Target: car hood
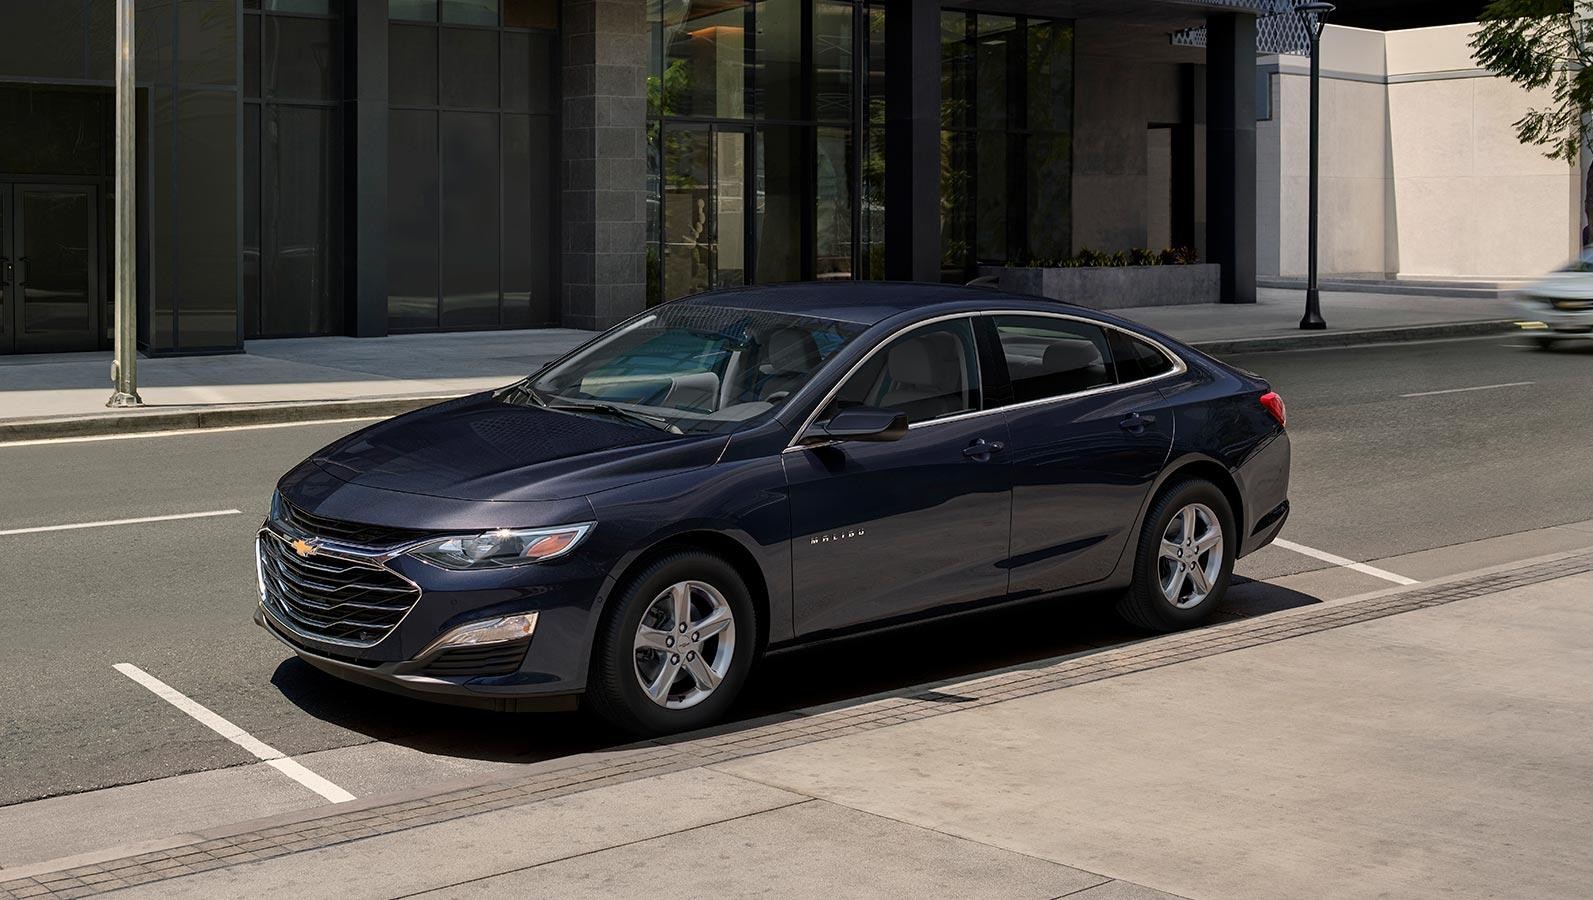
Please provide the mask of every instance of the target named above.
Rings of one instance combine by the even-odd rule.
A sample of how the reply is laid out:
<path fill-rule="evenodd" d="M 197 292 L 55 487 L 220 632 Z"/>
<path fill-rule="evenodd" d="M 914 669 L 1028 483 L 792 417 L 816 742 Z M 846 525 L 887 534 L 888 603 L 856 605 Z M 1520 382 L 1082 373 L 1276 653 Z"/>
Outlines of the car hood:
<path fill-rule="evenodd" d="M 1593 272 L 1558 272 L 1550 275 L 1526 288 L 1523 293 L 1528 296 L 1533 296 L 1548 299 L 1570 299 L 1593 300 Z"/>
<path fill-rule="evenodd" d="M 714 464 L 728 440 L 724 435 L 684 436 L 595 417 L 499 402 L 490 394 L 479 394 L 423 409 L 361 430 L 323 449 L 310 459 L 315 465 L 342 481 L 368 488 L 472 501 L 525 501 L 566 499 Z"/>

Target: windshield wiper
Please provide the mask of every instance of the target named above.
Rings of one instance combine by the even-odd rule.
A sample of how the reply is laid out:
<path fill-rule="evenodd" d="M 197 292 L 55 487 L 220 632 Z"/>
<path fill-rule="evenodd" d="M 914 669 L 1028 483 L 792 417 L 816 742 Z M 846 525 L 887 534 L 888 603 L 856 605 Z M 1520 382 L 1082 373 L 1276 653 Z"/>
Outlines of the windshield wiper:
<path fill-rule="evenodd" d="M 676 434 L 682 433 L 679 428 L 671 424 L 665 419 L 644 414 L 623 408 L 611 403 L 582 401 L 578 402 L 562 401 L 548 402 L 537 399 L 545 408 L 561 411 L 603 413 Z"/>

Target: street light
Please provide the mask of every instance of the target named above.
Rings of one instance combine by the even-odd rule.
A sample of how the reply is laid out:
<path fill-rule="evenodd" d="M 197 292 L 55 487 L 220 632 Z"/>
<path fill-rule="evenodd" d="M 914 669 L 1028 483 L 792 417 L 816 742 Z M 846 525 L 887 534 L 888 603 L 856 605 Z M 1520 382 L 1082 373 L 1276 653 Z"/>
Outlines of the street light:
<path fill-rule="evenodd" d="M 114 189 L 114 358 L 112 368 L 114 391 L 106 405 L 110 407 L 134 407 L 143 405 L 137 387 L 136 365 L 136 305 L 135 100 L 136 82 L 134 36 L 134 0 L 117 0 L 116 27 Z"/>
<path fill-rule="evenodd" d="M 1310 126 L 1308 276 L 1306 312 L 1300 324 L 1301 330 L 1323 330 L 1328 326 L 1321 314 L 1319 280 L 1319 199 L 1321 59 L 1321 36 L 1330 15 L 1336 8 L 1333 4 L 1325 2 L 1310 2 L 1296 5 L 1295 11 L 1301 18 L 1311 41 Z"/>

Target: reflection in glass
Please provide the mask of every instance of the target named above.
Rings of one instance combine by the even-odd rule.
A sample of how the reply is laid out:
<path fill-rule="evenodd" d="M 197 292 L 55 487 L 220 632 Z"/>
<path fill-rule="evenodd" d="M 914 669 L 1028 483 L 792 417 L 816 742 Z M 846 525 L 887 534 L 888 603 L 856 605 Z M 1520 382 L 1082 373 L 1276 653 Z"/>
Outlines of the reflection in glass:
<path fill-rule="evenodd" d="M 437 50 L 437 28 L 394 25 L 389 28 L 389 84 L 390 102 L 394 105 L 432 106 L 437 104 L 438 95 Z"/>
<path fill-rule="evenodd" d="M 83 78 L 85 74 L 84 4 L 80 2 L 25 3 L 7 0 L 0 15 L 0 76 L 18 76 L 30 78 Z"/>
<path fill-rule="evenodd" d="M 435 329 L 438 324 L 438 189 L 437 112 L 413 110 L 392 110 L 389 116 L 388 240 L 389 328 L 396 331 Z"/>
<path fill-rule="evenodd" d="M 712 185 L 710 133 L 706 130 L 667 129 L 663 141 L 664 174 L 662 209 L 663 282 L 666 300 L 705 290 L 712 286 L 714 242 L 711 215 Z"/>
<path fill-rule="evenodd" d="M 1010 58 L 1015 51 L 1010 44 L 1015 35 L 1016 21 L 1010 17 L 983 15 L 977 17 L 977 30 L 974 114 L 977 127 L 987 131 L 1008 127 L 1009 105 L 1008 75 Z"/>
<path fill-rule="evenodd" d="M 441 113 L 442 229 L 441 254 L 441 327 L 448 328 L 497 326 L 498 314 L 500 237 L 498 231 L 500 189 L 498 173 L 499 117 L 491 113 Z"/>
<path fill-rule="evenodd" d="M 847 122 L 851 120 L 853 104 L 853 3 L 841 0 L 815 0 L 813 11 L 814 22 L 813 49 L 815 116 L 819 121 Z"/>
<path fill-rule="evenodd" d="M 496 108 L 499 103 L 498 33 L 494 31 L 443 28 L 440 37 L 441 105 L 465 108 Z"/>
<path fill-rule="evenodd" d="M 973 134 L 962 131 L 942 131 L 941 214 L 941 239 L 943 267 L 952 272 L 961 273 L 969 266 L 971 252 L 969 237 L 973 218 L 972 201 L 972 180 Z"/>
<path fill-rule="evenodd" d="M 884 279 L 885 217 L 885 177 L 886 155 L 885 114 L 886 78 L 885 9 L 871 6 L 867 11 L 868 34 L 867 55 L 867 122 L 862 138 L 866 144 L 862 166 L 860 255 L 861 277 L 868 279 Z"/>
<path fill-rule="evenodd" d="M 758 131 L 756 181 L 757 244 L 756 277 L 760 283 L 795 281 L 802 278 L 802 231 L 804 220 L 804 140 L 810 132 L 806 127 L 786 126 L 766 126 Z"/>
<path fill-rule="evenodd" d="M 267 104 L 264 111 L 261 179 L 264 185 L 261 334 L 266 335 L 327 334 L 337 330 L 336 314 L 341 293 L 339 287 L 338 202 L 340 194 L 332 109 Z"/>
<path fill-rule="evenodd" d="M 943 128 L 960 128 L 969 126 L 970 101 L 967 95 L 972 75 L 972 61 L 969 49 L 969 14 L 961 12 L 942 12 L 941 17 L 941 119 Z"/>
<path fill-rule="evenodd" d="M 749 6 L 744 2 L 720 0 L 664 0 L 662 9 L 663 39 L 665 50 L 660 88 L 661 109 L 665 115 L 689 115 L 741 118 L 746 115 L 746 38 Z"/>
<path fill-rule="evenodd" d="M 441 0 L 441 18 L 443 22 L 462 24 L 492 26 L 498 25 L 498 0 Z"/>
<path fill-rule="evenodd" d="M 243 214 L 240 235 L 240 262 L 245 331 L 245 338 L 260 337 L 261 237 L 260 229 L 261 207 L 261 123 L 262 105 L 246 103 L 243 107 L 244 137 L 242 147 L 243 157 L 243 178 L 241 202 Z"/>
<path fill-rule="evenodd" d="M 852 129 L 833 127 L 821 127 L 817 129 L 815 244 L 815 275 L 819 278 L 850 278 L 852 274 L 852 201 L 856 186 L 852 183 L 853 161 Z"/>
<path fill-rule="evenodd" d="M 236 204 L 237 94 L 230 91 L 179 90 L 177 136 L 178 155 L 175 224 L 178 253 L 175 260 L 179 316 L 177 339 L 182 350 L 237 346 L 239 342 L 237 295 L 237 208 Z"/>
<path fill-rule="evenodd" d="M 237 54 L 237 13 L 235 3 L 230 0 L 178 0 L 178 81 L 187 84 L 235 85 Z M 71 4 L 50 4 L 54 6 Z"/>
<path fill-rule="evenodd" d="M 93 187 L 44 188 L 19 185 L 16 190 L 16 226 L 20 237 L 15 277 L 20 289 L 18 330 L 20 339 L 41 338 L 58 340 L 87 333 L 92 327 L 95 286 L 96 252 Z"/>
<path fill-rule="evenodd" d="M 754 114 L 764 118 L 785 119 L 802 119 L 808 117 L 804 104 L 804 81 L 803 62 L 804 30 L 802 21 L 803 3 L 798 0 L 764 0 L 755 4 L 754 12 L 757 31 L 756 48 L 756 96 L 753 103 Z"/>
<path fill-rule="evenodd" d="M 646 275 L 647 304 L 650 308 L 664 299 L 660 242 L 662 235 L 662 149 L 660 143 L 661 125 L 655 121 L 649 121 L 647 128 L 646 255 Z"/>
<path fill-rule="evenodd" d="M 262 52 L 263 80 L 267 97 L 275 99 L 332 100 L 337 98 L 336 75 L 338 68 L 335 52 L 335 21 L 328 19 L 313 19 L 283 16 L 264 16 Z"/>
<path fill-rule="evenodd" d="M 437 0 L 389 0 L 389 18 L 393 20 L 404 20 L 433 22 L 437 20 L 437 12 L 438 4 Z"/>
<path fill-rule="evenodd" d="M 104 175 L 110 172 L 111 97 L 108 91 L 14 84 L 0 84 L 0 172 L 8 174 L 41 175 Z"/>
<path fill-rule="evenodd" d="M 1008 205 L 1010 185 L 1008 179 L 1008 135 L 1000 131 L 979 131 L 976 138 L 977 177 L 975 209 L 976 259 L 1006 262 L 1008 248 Z M 1016 135 L 1011 140 L 1020 140 Z"/>
<path fill-rule="evenodd" d="M 558 0 L 505 0 L 503 7 L 503 24 L 508 27 L 546 29 L 552 30 L 558 28 Z"/>
<path fill-rule="evenodd" d="M 559 305 L 554 300 L 548 248 L 552 246 L 552 169 L 554 132 L 543 119 L 526 116 L 503 117 L 503 325 L 539 325 L 556 323 Z"/>
<path fill-rule="evenodd" d="M 714 159 L 715 235 L 717 246 L 714 287 L 739 285 L 747 282 L 747 246 L 746 241 L 747 219 L 746 135 L 738 132 L 720 132 L 715 135 Z"/>

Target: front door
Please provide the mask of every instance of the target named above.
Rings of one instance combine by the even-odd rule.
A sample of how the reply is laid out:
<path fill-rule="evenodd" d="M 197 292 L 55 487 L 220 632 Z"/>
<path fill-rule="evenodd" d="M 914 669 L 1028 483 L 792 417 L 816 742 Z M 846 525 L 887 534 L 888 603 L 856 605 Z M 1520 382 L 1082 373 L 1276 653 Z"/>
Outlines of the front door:
<path fill-rule="evenodd" d="M 784 453 L 793 524 L 792 555 L 797 633 L 807 635 L 912 616 L 934 608 L 1005 599 L 1011 508 L 1011 475 L 1004 451 L 1008 434 L 1004 413 L 985 412 L 976 353 L 969 319 L 925 326 L 896 339 L 864 363 L 847 380 L 819 421 L 848 406 L 886 407 L 907 413 L 913 428 L 900 441 L 882 443 L 843 442 Z"/>
<path fill-rule="evenodd" d="M 98 191 L 91 185 L 51 185 L 20 182 L 0 185 L 0 353 L 94 350 L 100 345 L 99 254 L 97 221 Z"/>

